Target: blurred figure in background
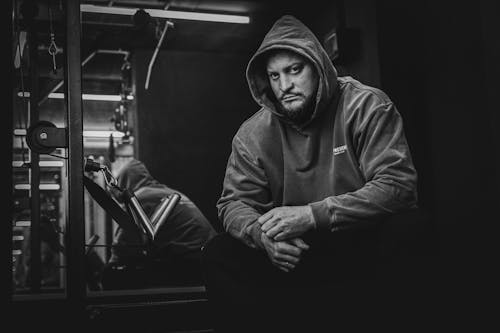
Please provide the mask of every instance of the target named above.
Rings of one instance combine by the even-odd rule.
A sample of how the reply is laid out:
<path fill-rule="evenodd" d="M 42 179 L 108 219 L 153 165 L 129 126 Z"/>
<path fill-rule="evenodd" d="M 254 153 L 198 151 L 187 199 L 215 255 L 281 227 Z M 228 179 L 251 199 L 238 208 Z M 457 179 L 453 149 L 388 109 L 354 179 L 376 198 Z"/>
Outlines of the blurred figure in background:
<path fill-rule="evenodd" d="M 103 289 L 136 288 L 152 286 L 170 285 L 201 284 L 200 258 L 201 250 L 205 243 L 215 235 L 216 231 L 195 204 L 184 194 L 158 182 L 149 172 L 145 165 L 134 157 L 133 145 L 123 144 L 117 147 L 115 151 L 115 161 L 112 166 L 113 175 L 117 179 L 119 187 L 134 193 L 149 218 L 162 200 L 174 193 L 178 193 L 181 198 L 157 234 L 148 254 L 145 250 L 145 241 L 139 234 L 130 232 L 118 227 L 114 236 L 112 255 L 103 274 Z M 112 190 L 112 194 L 120 203 L 122 199 Z"/>

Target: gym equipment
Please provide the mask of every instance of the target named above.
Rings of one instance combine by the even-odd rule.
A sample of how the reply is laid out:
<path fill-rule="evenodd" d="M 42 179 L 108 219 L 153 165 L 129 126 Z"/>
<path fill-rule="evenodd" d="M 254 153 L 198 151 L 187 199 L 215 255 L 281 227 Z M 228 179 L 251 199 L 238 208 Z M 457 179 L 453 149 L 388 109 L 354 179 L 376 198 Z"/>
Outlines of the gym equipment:
<path fill-rule="evenodd" d="M 168 218 L 180 199 L 180 194 L 174 193 L 164 198 L 161 203 L 157 206 L 150 219 L 146 214 L 142 206 L 133 192 L 119 187 L 117 181 L 109 170 L 107 166 L 98 163 L 90 159 L 85 159 L 84 171 L 103 172 L 106 184 L 113 189 L 117 190 L 127 210 L 128 214 L 122 209 L 117 201 L 108 194 L 105 190 L 95 183 L 88 177 L 84 176 L 84 185 L 92 196 L 104 210 L 108 212 L 119 225 L 126 229 L 135 229 L 146 235 L 150 243 L 153 242 L 158 231 Z"/>
<path fill-rule="evenodd" d="M 27 129 L 26 140 L 28 145 L 31 150 L 37 153 L 42 154 L 51 154 L 57 148 L 64 148 L 68 146 L 67 133 L 66 128 L 58 128 L 51 122 L 42 120 L 33 124 Z"/>

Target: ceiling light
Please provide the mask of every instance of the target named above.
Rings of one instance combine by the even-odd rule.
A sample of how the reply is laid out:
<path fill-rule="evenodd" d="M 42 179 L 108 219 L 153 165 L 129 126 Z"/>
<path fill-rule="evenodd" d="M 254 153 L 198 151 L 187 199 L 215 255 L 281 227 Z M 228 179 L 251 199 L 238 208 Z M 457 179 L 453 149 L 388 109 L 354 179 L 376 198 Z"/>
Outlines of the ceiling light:
<path fill-rule="evenodd" d="M 249 16 L 205 13 L 168 10 L 151 9 L 142 9 L 151 16 L 160 18 L 173 19 L 196 20 L 202 21 L 219 22 L 245 24 L 251 23 Z M 134 16 L 138 9 L 119 7 L 111 7 L 82 4 L 80 7 L 81 12 L 126 15 Z"/>

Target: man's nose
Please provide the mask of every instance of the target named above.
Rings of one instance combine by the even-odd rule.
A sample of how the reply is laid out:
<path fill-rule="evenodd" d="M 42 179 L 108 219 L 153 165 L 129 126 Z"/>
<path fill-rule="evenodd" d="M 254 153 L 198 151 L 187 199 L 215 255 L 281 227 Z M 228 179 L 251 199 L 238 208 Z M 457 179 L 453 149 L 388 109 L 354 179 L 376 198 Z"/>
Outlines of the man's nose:
<path fill-rule="evenodd" d="M 290 90 L 293 86 L 293 82 L 290 77 L 289 77 L 285 75 L 280 77 L 280 89 L 282 92 L 286 92 Z"/>

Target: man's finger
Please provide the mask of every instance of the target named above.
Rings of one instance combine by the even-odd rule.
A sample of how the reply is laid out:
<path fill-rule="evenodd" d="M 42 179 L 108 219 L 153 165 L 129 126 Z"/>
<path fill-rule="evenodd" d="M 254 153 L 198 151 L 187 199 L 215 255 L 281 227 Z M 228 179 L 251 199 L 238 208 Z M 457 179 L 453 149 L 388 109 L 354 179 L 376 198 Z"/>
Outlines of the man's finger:
<path fill-rule="evenodd" d="M 296 265 L 292 263 L 285 261 L 276 261 L 276 263 L 278 266 L 278 267 L 287 272 L 294 269 Z"/>
<path fill-rule="evenodd" d="M 281 270 L 288 273 L 289 271 L 289 269 L 283 266 L 277 264 L 276 267 Z"/>
<path fill-rule="evenodd" d="M 285 255 L 281 255 L 276 257 L 275 256 L 274 260 L 283 263 L 289 263 L 295 265 L 299 263 L 300 259 L 301 258 L 297 256 Z"/>
<path fill-rule="evenodd" d="M 303 250 L 307 250 L 309 249 L 309 245 L 306 243 L 300 238 L 294 238 L 289 241 L 289 242 L 294 245 L 302 249 Z"/>
<path fill-rule="evenodd" d="M 271 211 L 268 212 L 260 216 L 257 221 L 259 223 L 262 225 L 263 224 L 271 218 L 272 218 L 273 214 L 273 212 Z"/>
<path fill-rule="evenodd" d="M 273 236 L 275 241 L 282 241 L 286 240 L 289 236 L 286 232 L 282 231 L 278 233 L 274 236 Z"/>
<path fill-rule="evenodd" d="M 295 268 L 296 264 L 286 261 L 277 261 L 276 263 L 281 267 L 282 267 L 288 270 L 289 271 Z"/>
<path fill-rule="evenodd" d="M 278 222 L 274 226 L 266 231 L 265 230 L 266 236 L 268 236 L 270 238 L 274 238 L 275 236 L 281 232 L 281 227 Z"/>
<path fill-rule="evenodd" d="M 266 232 L 270 229 L 276 225 L 277 221 L 277 220 L 271 217 L 271 218 L 261 225 L 261 230 L 264 232 Z"/>
<path fill-rule="evenodd" d="M 278 249 L 276 251 L 277 254 L 275 256 L 279 258 L 289 255 L 297 258 L 301 256 L 302 249 L 294 245 L 284 242 L 282 242 L 282 246 Z"/>

